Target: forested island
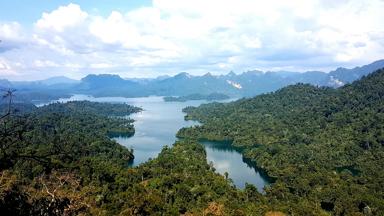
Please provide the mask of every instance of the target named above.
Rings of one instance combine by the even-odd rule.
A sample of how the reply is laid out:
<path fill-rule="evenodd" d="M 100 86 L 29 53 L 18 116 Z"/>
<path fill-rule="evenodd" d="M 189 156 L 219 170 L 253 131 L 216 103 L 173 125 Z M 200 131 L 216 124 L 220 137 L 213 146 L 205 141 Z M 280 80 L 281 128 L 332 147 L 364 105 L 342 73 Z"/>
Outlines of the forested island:
<path fill-rule="evenodd" d="M 163 98 L 165 102 L 185 102 L 191 100 L 205 100 L 209 101 L 216 100 L 225 100 L 230 98 L 229 96 L 221 93 L 212 93 L 207 95 L 199 94 L 191 94 L 189 95 L 176 97 L 172 96 L 167 96 Z"/>

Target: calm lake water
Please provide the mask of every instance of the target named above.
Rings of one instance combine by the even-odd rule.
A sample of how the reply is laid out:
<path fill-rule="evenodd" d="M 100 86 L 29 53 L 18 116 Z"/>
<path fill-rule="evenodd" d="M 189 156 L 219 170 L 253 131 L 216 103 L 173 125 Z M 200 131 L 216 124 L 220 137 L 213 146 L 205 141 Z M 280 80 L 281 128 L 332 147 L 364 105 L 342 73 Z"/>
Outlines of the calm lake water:
<path fill-rule="evenodd" d="M 192 126 L 198 124 L 198 122 L 192 121 L 185 121 L 182 109 L 187 106 L 197 106 L 207 101 L 168 102 L 164 102 L 162 97 L 124 98 L 122 97 L 107 97 L 95 98 L 90 96 L 80 95 L 75 95 L 70 98 L 59 100 L 62 102 L 77 100 L 86 100 L 98 102 L 124 103 L 143 108 L 142 112 L 130 115 L 130 118 L 134 119 L 135 135 L 132 137 L 116 137 L 115 140 L 122 145 L 133 149 L 135 158 L 131 166 L 136 166 L 148 160 L 148 159 L 157 157 L 162 148 L 166 145 L 171 146 L 176 140 L 175 135 L 180 128 Z M 244 160 L 241 154 L 228 143 L 222 143 L 206 141 L 200 141 L 205 147 L 207 154 L 207 162 L 212 162 L 217 172 L 223 174 L 227 172 L 235 185 L 239 188 L 243 188 L 246 182 L 255 185 L 259 191 L 268 183 L 267 179 L 261 176 L 253 164 Z"/>
<path fill-rule="evenodd" d="M 261 192 L 263 191 L 263 187 L 269 183 L 268 176 L 263 176 L 259 171 L 256 166 L 256 164 L 244 158 L 243 157 L 239 150 L 235 149 L 229 142 L 222 142 L 210 141 L 205 140 L 199 142 L 204 145 L 207 155 L 207 162 L 213 162 L 216 172 L 223 174 L 227 171 L 229 178 L 232 179 L 237 188 L 244 188 L 246 183 L 252 184 Z"/>

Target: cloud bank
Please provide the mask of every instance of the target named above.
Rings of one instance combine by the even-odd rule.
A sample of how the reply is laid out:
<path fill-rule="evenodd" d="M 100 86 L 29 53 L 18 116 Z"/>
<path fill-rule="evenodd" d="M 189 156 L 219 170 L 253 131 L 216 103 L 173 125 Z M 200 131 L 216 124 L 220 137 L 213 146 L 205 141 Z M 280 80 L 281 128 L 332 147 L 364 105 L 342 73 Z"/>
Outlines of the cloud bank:
<path fill-rule="evenodd" d="M 37 79 L 59 75 L 64 75 L 79 78 L 89 73 L 117 73 L 125 77 L 147 77 L 178 73 L 184 71 L 195 74 L 210 72 L 217 73 L 226 73 L 232 70 L 239 72 L 256 69 L 267 70 L 290 70 L 294 71 L 313 70 L 326 70 L 339 66 L 355 66 L 383 58 L 384 48 L 384 1 L 378 0 L 363 1 L 357 0 L 332 1 L 328 0 L 298 0 L 284 1 L 238 0 L 234 1 L 210 0 L 177 0 L 153 0 L 151 7 L 142 7 L 127 12 L 121 11 L 111 11 L 107 17 L 82 10 L 81 5 L 71 4 L 61 6 L 52 11 L 43 13 L 40 19 L 35 21 L 33 26 L 22 26 L 17 22 L 0 22 L 0 77 L 12 79 Z"/>

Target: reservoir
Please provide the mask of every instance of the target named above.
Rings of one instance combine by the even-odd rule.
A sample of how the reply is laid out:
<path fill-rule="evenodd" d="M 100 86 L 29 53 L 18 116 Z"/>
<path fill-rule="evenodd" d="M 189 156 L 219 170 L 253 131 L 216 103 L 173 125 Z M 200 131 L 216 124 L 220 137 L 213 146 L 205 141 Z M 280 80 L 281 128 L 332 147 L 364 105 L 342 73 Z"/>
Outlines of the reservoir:
<path fill-rule="evenodd" d="M 175 136 L 178 130 L 183 127 L 187 127 L 199 124 L 198 122 L 192 121 L 185 121 L 182 109 L 187 106 L 196 106 L 207 102 L 203 100 L 182 102 L 164 102 L 162 97 L 155 96 L 138 98 L 110 97 L 104 97 L 96 98 L 84 95 L 75 95 L 70 98 L 59 100 L 62 102 L 77 100 L 86 100 L 98 102 L 123 103 L 143 108 L 142 112 L 133 114 L 128 117 L 134 119 L 135 134 L 131 137 L 118 137 L 112 138 L 122 145 L 133 149 L 135 158 L 131 165 L 136 166 L 147 161 L 151 158 L 155 158 L 165 145 L 171 146 L 177 139 Z M 228 143 L 223 142 L 201 141 L 199 142 L 204 145 L 207 155 L 207 163 L 212 162 L 217 172 L 221 174 L 228 173 L 228 177 L 232 179 L 237 188 L 244 188 L 246 182 L 255 185 L 260 192 L 268 182 L 267 178 L 260 175 L 255 165 L 243 158 L 240 152 Z"/>

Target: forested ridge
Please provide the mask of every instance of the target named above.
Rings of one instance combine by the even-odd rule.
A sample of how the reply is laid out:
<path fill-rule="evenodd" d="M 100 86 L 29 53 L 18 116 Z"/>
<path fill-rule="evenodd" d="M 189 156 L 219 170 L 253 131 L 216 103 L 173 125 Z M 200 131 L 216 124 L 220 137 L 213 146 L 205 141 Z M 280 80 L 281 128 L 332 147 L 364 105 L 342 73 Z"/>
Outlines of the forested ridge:
<path fill-rule="evenodd" d="M 253 160 L 272 177 L 276 178 L 276 182 L 266 190 L 266 198 L 277 201 L 280 209 L 287 213 L 295 215 L 318 215 L 324 212 L 334 215 L 384 215 L 384 174 L 382 170 L 384 162 L 384 70 L 379 70 L 353 83 L 338 89 L 311 86 L 306 84 L 298 84 L 284 88 L 273 93 L 261 95 L 250 99 L 242 99 L 238 101 L 226 104 L 215 103 L 203 105 L 199 107 L 188 107 L 183 110 L 187 113 L 186 119 L 199 120 L 203 125 L 179 130 L 178 137 L 195 139 L 228 140 L 233 141 L 233 145 L 244 147 L 243 155 Z"/>

